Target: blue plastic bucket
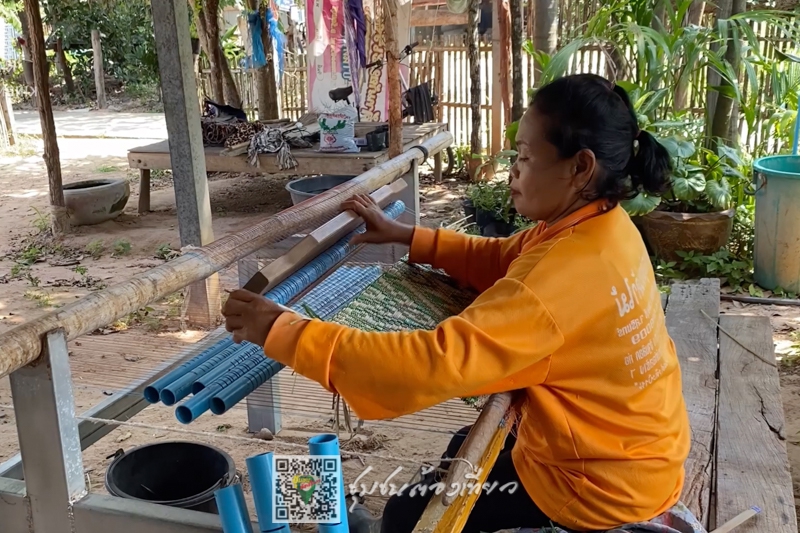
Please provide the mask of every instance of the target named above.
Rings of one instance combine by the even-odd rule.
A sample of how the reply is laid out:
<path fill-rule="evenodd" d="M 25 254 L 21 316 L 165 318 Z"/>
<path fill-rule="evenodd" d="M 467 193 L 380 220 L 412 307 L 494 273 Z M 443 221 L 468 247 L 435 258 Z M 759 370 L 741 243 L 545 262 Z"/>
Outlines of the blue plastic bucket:
<path fill-rule="evenodd" d="M 780 155 L 761 158 L 754 162 L 755 211 L 754 276 L 756 283 L 766 289 L 773 290 L 778 287 L 791 292 L 800 292 L 800 156 L 790 155 Z"/>

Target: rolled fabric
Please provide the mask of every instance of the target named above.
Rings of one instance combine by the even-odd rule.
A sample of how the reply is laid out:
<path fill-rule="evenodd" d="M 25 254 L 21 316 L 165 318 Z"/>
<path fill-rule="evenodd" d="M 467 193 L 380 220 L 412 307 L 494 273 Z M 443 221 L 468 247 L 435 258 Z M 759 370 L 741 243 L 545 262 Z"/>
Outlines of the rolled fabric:
<path fill-rule="evenodd" d="M 274 484 L 273 459 L 272 451 L 246 458 L 246 463 L 260 530 L 263 533 L 290 533 L 289 524 L 273 522 L 273 490 Z"/>
<path fill-rule="evenodd" d="M 253 533 L 252 526 L 247 509 L 243 491 L 241 484 L 237 483 L 218 490 L 214 494 L 218 509 L 222 525 L 223 533 Z"/>
<path fill-rule="evenodd" d="M 222 349 L 225 349 L 233 344 L 232 338 L 230 337 L 221 340 L 203 351 L 193 358 L 152 383 L 145 388 L 143 393 L 145 400 L 153 404 L 160 402 L 160 394 L 163 388 L 180 378 L 212 357 Z"/>
<path fill-rule="evenodd" d="M 243 348 L 238 345 L 233 345 L 215 354 L 204 362 L 185 374 L 181 377 L 163 388 L 160 394 L 161 400 L 165 405 L 170 406 L 180 401 L 191 393 L 193 384 L 197 379 L 216 368 L 218 365 L 226 363 L 227 359 Z"/>
<path fill-rule="evenodd" d="M 319 533 L 349 533 L 349 529 L 342 472 L 340 451 L 338 437 L 333 434 L 320 434 L 309 439 L 309 452 L 312 456 L 316 455 L 335 456 L 336 460 L 337 475 L 339 486 L 339 515 L 341 519 L 340 523 L 330 524 L 321 523 L 317 525 Z"/>
<path fill-rule="evenodd" d="M 192 393 L 197 394 L 210 384 L 233 368 L 242 365 L 249 365 L 248 368 L 252 368 L 259 362 L 263 361 L 264 357 L 263 348 L 251 343 L 247 342 L 240 351 L 234 354 L 229 361 L 219 365 L 214 369 L 197 379 L 192 385 Z"/>
<path fill-rule="evenodd" d="M 275 361 L 270 359 L 266 359 L 249 371 L 229 386 L 225 387 L 220 391 L 211 399 L 210 410 L 217 415 L 221 415 L 280 371 L 285 366 Z"/>

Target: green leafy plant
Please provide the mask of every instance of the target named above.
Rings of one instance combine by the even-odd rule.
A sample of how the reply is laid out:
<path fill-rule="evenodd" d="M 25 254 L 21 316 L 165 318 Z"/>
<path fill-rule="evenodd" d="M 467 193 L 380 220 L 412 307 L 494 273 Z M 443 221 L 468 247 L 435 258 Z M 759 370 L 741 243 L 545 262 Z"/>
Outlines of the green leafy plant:
<path fill-rule="evenodd" d="M 476 210 L 492 213 L 496 219 L 505 222 L 511 222 L 513 217 L 516 215 L 511 199 L 510 188 L 507 182 L 499 181 L 491 181 L 481 182 L 471 185 L 467 192 L 468 199 L 471 201 Z"/>
<path fill-rule="evenodd" d="M 99 240 L 95 240 L 86 245 L 85 251 L 95 260 L 99 259 L 106 252 L 106 247 L 103 241 Z"/>
<path fill-rule="evenodd" d="M 125 239 L 121 239 L 114 242 L 113 247 L 113 255 L 116 257 L 128 255 L 131 251 L 131 243 Z"/>
<path fill-rule="evenodd" d="M 623 202 L 624 207 L 631 216 L 644 215 L 658 208 L 667 211 L 685 213 L 699 213 L 721 211 L 734 207 L 734 201 L 744 199 L 733 196 L 744 191 L 746 179 L 742 170 L 745 166 L 739 154 L 731 148 L 720 144 L 715 152 L 705 148 L 697 148 L 693 143 L 678 137 L 669 137 L 660 140 L 671 156 L 673 167 L 670 190 L 660 198 L 641 191 L 633 199 Z"/>

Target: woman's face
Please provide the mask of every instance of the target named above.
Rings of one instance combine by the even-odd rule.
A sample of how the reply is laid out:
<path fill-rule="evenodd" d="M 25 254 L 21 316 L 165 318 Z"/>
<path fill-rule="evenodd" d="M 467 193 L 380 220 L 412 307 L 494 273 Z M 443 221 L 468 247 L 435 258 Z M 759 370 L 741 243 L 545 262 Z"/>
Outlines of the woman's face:
<path fill-rule="evenodd" d="M 594 154 L 588 150 L 581 150 L 572 158 L 560 159 L 556 146 L 546 140 L 545 135 L 546 120 L 531 105 L 521 120 L 516 137 L 518 156 L 510 171 L 510 183 L 512 199 L 517 212 L 532 220 L 544 221 L 551 224 L 589 203 L 581 197 L 581 192 L 592 186 L 589 182 L 595 170 Z"/>

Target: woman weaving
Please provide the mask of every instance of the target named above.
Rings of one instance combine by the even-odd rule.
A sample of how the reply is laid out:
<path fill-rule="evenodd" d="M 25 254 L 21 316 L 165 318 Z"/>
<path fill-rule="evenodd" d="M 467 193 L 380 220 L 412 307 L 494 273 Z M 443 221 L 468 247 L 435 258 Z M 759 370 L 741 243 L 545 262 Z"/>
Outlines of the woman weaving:
<path fill-rule="evenodd" d="M 517 481 L 524 491 L 483 493 L 478 499 L 464 530 L 471 533 L 556 524 L 574 530 L 604 530 L 653 518 L 677 504 L 684 482 L 683 464 L 689 451 L 690 433 L 676 352 L 667 330 L 653 271 L 642 238 L 619 202 L 641 190 L 658 194 L 667 189 L 671 163 L 667 152 L 649 133 L 641 131 L 625 90 L 593 74 L 561 78 L 537 91 L 515 137 L 519 155 L 509 174 L 515 210 L 540 224 L 503 240 L 475 237 L 447 230 L 405 226 L 388 218 L 365 196 L 344 203 L 366 221 L 368 231 L 356 238 L 361 242 L 409 244 L 411 262 L 433 265 L 480 292 L 473 304 L 432 331 L 373 333 L 300 317 L 246 290 L 233 293 L 224 308 L 228 328 L 237 342 L 247 340 L 264 346 L 265 354 L 341 395 L 362 419 L 387 419 L 419 411 L 453 398 L 519 389 L 523 397 L 516 439 L 509 437 L 490 474 L 488 484 Z M 409 496 L 409 490 L 388 500 L 380 528 L 385 533 L 411 533 L 431 496 Z M 460 446 L 463 432 L 448 447 L 451 458 Z"/>

